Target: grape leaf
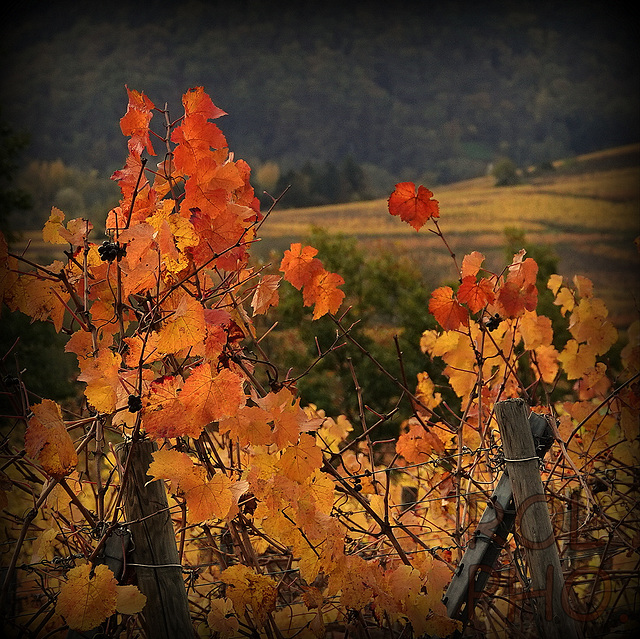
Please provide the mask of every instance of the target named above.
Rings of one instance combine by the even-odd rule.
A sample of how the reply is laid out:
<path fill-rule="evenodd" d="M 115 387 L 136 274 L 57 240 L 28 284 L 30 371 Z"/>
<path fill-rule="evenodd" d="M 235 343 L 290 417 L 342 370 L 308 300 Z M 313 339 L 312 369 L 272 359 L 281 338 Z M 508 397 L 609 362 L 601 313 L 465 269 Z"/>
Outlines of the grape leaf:
<path fill-rule="evenodd" d="M 311 435 L 305 433 L 300 436 L 299 443 L 286 449 L 279 461 L 278 465 L 284 475 L 290 479 L 299 483 L 303 482 L 313 474 L 322 464 L 322 451 L 316 444 L 315 438 Z"/>
<path fill-rule="evenodd" d="M 61 235 L 60 231 L 64 229 L 62 223 L 65 217 L 64 213 L 59 209 L 53 206 L 50 215 L 44 226 L 42 234 L 45 242 L 53 244 L 65 244 L 66 240 Z"/>
<path fill-rule="evenodd" d="M 164 353 L 176 353 L 182 350 L 187 349 L 202 341 L 206 334 L 204 311 L 202 304 L 195 298 L 185 293 L 174 297 L 162 308 L 170 313 L 169 314 L 158 334 L 157 348 Z"/>
<path fill-rule="evenodd" d="M 157 479 L 166 479 L 170 481 L 172 490 L 176 493 L 184 496 L 187 504 L 187 519 L 189 523 L 199 523 L 211 519 L 224 519 L 239 495 L 234 495 L 232 482 L 225 474 L 218 473 L 208 480 L 204 467 L 194 465 L 190 457 L 185 453 L 173 450 L 160 450 L 153 453 L 153 461 L 149 467 L 148 474 Z"/>
<path fill-rule="evenodd" d="M 181 391 L 179 399 L 184 408 L 184 420 L 192 424 L 191 432 L 201 429 L 210 422 L 219 420 L 225 417 L 233 417 L 246 402 L 246 398 L 243 388 L 243 380 L 235 373 L 228 369 L 223 369 L 219 373 L 213 374 L 210 363 L 206 362 L 193 368 Z"/>
<path fill-rule="evenodd" d="M 455 330 L 462 326 L 468 326 L 468 310 L 460 305 L 454 294 L 453 290 L 450 287 L 446 286 L 435 289 L 432 293 L 429 303 L 429 310 L 441 326 L 446 330 Z"/>
<path fill-rule="evenodd" d="M 492 283 L 487 278 L 482 278 L 477 281 L 475 275 L 468 275 L 462 278 L 462 282 L 457 292 L 457 298 L 459 302 L 467 304 L 472 313 L 476 313 L 494 300 L 495 296 Z"/>
<path fill-rule="evenodd" d="M 71 629 L 81 631 L 91 630 L 100 624 L 116 612 L 118 584 L 111 570 L 105 565 L 97 565 L 93 571 L 90 564 L 86 563 L 70 570 L 67 574 L 67 579 L 61 586 L 57 602 L 56 609 L 65 619 Z"/>
<path fill-rule="evenodd" d="M 215 106 L 210 97 L 204 90 L 203 86 L 198 86 L 187 91 L 182 98 L 182 103 L 184 107 L 186 116 L 198 115 L 208 119 L 216 119 L 227 114 L 225 111 Z"/>
<path fill-rule="evenodd" d="M 519 329 L 524 341 L 524 345 L 527 350 L 532 350 L 542 346 L 547 346 L 551 345 L 553 337 L 553 330 L 551 321 L 547 316 L 537 315 L 535 311 L 526 311 L 520 320 Z"/>
<path fill-rule="evenodd" d="M 122 133 L 126 136 L 130 136 L 129 147 L 140 153 L 145 149 L 152 155 L 155 155 L 151 142 L 149 134 L 149 125 L 152 118 L 152 111 L 155 107 L 149 98 L 141 92 L 130 90 L 127 86 L 129 101 L 126 114 L 121 118 L 120 123 Z"/>
<path fill-rule="evenodd" d="M 47 473 L 56 478 L 60 478 L 69 475 L 76 467 L 78 460 L 75 448 L 63 421 L 60 406 L 51 400 L 45 399 L 40 403 L 32 406 L 33 415 L 29 420 L 28 426 L 25 436 L 25 448 L 28 455 L 39 462 Z"/>
<path fill-rule="evenodd" d="M 239 626 L 239 622 L 235 615 L 232 600 L 225 598 L 216 598 L 211 600 L 211 608 L 207 618 L 207 624 L 210 629 L 218 633 L 220 639 L 231 639 L 236 636 Z"/>
<path fill-rule="evenodd" d="M 231 490 L 231 480 L 224 474 L 218 473 L 210 480 L 206 480 L 203 470 L 203 481 L 189 489 L 185 494 L 188 509 L 187 518 L 188 523 L 200 523 L 210 519 L 224 519 L 234 503 L 234 499 Z"/>
<path fill-rule="evenodd" d="M 570 339 L 563 350 L 558 356 L 558 360 L 562 365 L 566 373 L 569 380 L 581 378 L 587 370 L 595 365 L 596 352 L 586 344 L 579 344 L 575 339 Z"/>
<path fill-rule="evenodd" d="M 476 276 L 480 269 L 485 257 L 483 254 L 477 251 L 473 251 L 472 253 L 465 255 L 462 262 L 461 277 L 463 279 L 468 276 Z"/>
<path fill-rule="evenodd" d="M 444 454 L 445 449 L 443 443 L 434 431 L 425 429 L 414 417 L 407 421 L 408 431 L 401 434 L 396 443 L 396 452 L 401 455 L 410 463 L 419 463 L 427 461 L 432 454 L 440 455 Z"/>
<path fill-rule="evenodd" d="M 328 313 L 336 313 L 340 306 L 345 295 L 338 287 L 344 284 L 344 279 L 339 275 L 322 269 L 315 275 L 311 281 L 305 285 L 303 292 L 303 301 L 305 306 L 314 305 L 313 318 L 315 320 Z"/>
<path fill-rule="evenodd" d="M 185 436 L 198 437 L 201 433 L 203 424 L 185 418 L 185 408 L 179 396 L 183 383 L 182 379 L 178 376 L 166 376 L 151 382 L 148 395 L 143 401 L 142 420 L 142 426 L 150 437 L 157 439 Z"/>
<path fill-rule="evenodd" d="M 227 585 L 226 592 L 227 597 L 233 602 L 234 608 L 239 615 L 243 615 L 246 611 L 250 611 L 259 626 L 264 626 L 270 613 L 275 611 L 277 591 L 276 584 L 267 576 L 255 573 L 248 567 L 241 565 L 234 565 L 224 570 L 220 575 L 220 580 Z"/>
<path fill-rule="evenodd" d="M 245 446 L 249 444 L 256 446 L 263 445 L 268 445 L 274 442 L 274 438 L 269 423 L 272 419 L 270 413 L 258 406 L 246 406 L 239 409 L 238 413 L 233 417 L 224 418 L 219 423 L 219 429 L 221 433 L 229 433 L 233 439 L 238 439 L 241 446 Z"/>
<path fill-rule="evenodd" d="M 135 585 L 123 585 L 117 587 L 116 609 L 119 613 L 127 615 L 132 615 L 142 611 L 146 604 L 147 598 Z"/>
<path fill-rule="evenodd" d="M 113 411 L 116 407 L 119 379 L 118 372 L 121 361 L 121 356 L 107 348 L 101 348 L 96 356 L 80 360 L 79 364 L 81 372 L 77 380 L 86 382 L 85 395 L 88 401 L 97 411 L 108 413 Z"/>
<path fill-rule="evenodd" d="M 293 243 L 285 252 L 280 267 L 280 271 L 282 271 L 286 280 L 299 290 L 304 286 L 312 281 L 313 279 L 323 268 L 321 261 L 315 257 L 318 251 L 314 247 L 308 246 L 303 246 L 299 243 Z"/>
<path fill-rule="evenodd" d="M 417 191 L 413 182 L 403 182 L 396 184 L 394 191 L 388 199 L 388 208 L 391 215 L 398 216 L 404 221 L 408 223 L 418 231 L 428 219 L 439 217 L 439 206 L 438 201 L 432 199 L 433 193 L 425 187 L 420 185 Z"/>
<path fill-rule="evenodd" d="M 280 282 L 282 278 L 276 275 L 264 275 L 261 279 L 255 291 L 251 304 L 253 311 L 253 315 L 264 314 L 272 306 L 277 306 L 279 301 L 278 288 Z"/>

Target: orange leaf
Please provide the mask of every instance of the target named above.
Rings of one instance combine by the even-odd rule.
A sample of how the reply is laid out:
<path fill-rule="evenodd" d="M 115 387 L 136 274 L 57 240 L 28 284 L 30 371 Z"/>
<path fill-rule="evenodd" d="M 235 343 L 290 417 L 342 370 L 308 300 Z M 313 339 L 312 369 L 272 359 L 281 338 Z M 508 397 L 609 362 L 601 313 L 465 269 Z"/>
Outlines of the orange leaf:
<path fill-rule="evenodd" d="M 56 607 L 57 612 L 63 616 L 71 629 L 81 631 L 91 630 L 103 622 L 116 611 L 118 584 L 111 570 L 105 565 L 96 565 L 94 572 L 88 563 L 69 570 L 66 582 L 61 585 Z"/>
<path fill-rule="evenodd" d="M 470 310 L 474 313 L 478 311 L 494 300 L 495 296 L 492 283 L 487 278 L 482 278 L 477 282 L 474 274 L 463 277 L 462 283 L 457 292 L 457 298 L 460 303 L 466 303 Z"/>
<path fill-rule="evenodd" d="M 176 169 L 185 175 L 198 176 L 199 183 L 203 181 L 202 175 L 216 166 L 215 162 L 211 164 L 212 157 L 210 153 L 211 149 L 219 149 L 224 148 L 228 145 L 225 136 L 215 123 L 209 121 L 200 114 L 185 116 L 181 125 L 173 131 L 171 139 L 178 145 L 174 151 L 174 160 Z"/>
<path fill-rule="evenodd" d="M 187 502 L 188 514 L 187 518 L 190 523 L 202 522 L 208 519 L 220 519 L 224 518 L 235 501 L 231 481 L 226 475 L 219 473 L 209 480 L 203 467 L 194 465 L 190 457 L 185 453 L 174 450 L 160 450 L 153 453 L 153 461 L 149 467 L 148 474 L 157 479 L 165 479 L 171 482 L 171 490 L 184 496 Z"/>
<path fill-rule="evenodd" d="M 314 473 L 322 464 L 322 450 L 317 446 L 315 438 L 311 435 L 305 433 L 300 436 L 299 444 L 287 448 L 280 459 L 278 465 L 285 476 L 294 481 L 302 483 Z"/>
<path fill-rule="evenodd" d="M 311 282 L 306 285 L 303 292 L 303 299 L 305 307 L 314 304 L 313 320 L 315 320 L 328 313 L 336 313 L 340 306 L 345 296 L 344 292 L 338 288 L 344 283 L 344 279 L 339 275 L 322 269 L 314 277 Z"/>
<path fill-rule="evenodd" d="M 159 350 L 165 353 L 176 353 L 182 350 L 193 346 L 203 340 L 206 334 L 204 309 L 200 301 L 189 295 L 185 294 L 172 299 L 163 310 L 168 310 L 170 313 L 159 332 L 157 346 Z"/>
<path fill-rule="evenodd" d="M 223 419 L 219 423 L 219 431 L 224 434 L 228 431 L 233 439 L 238 439 L 241 446 L 252 445 L 267 445 L 273 443 L 274 439 L 269 423 L 272 419 L 271 414 L 259 406 L 245 406 L 239 410 L 236 416 Z M 300 430 L 296 425 L 296 436 Z"/>
<path fill-rule="evenodd" d="M 476 276 L 485 258 L 483 254 L 477 251 L 473 251 L 472 253 L 464 256 L 462 264 L 461 275 L 463 279 L 468 276 Z"/>
<path fill-rule="evenodd" d="M 204 90 L 203 87 L 195 87 L 187 91 L 182 98 L 182 102 L 187 116 L 198 115 L 202 116 L 208 119 L 215 119 L 222 116 L 227 115 L 227 113 L 215 106 L 210 97 Z"/>
<path fill-rule="evenodd" d="M 277 306 L 279 301 L 278 288 L 280 282 L 282 278 L 276 275 L 265 275 L 260 281 L 255 291 L 251 304 L 254 316 L 258 314 L 264 314 L 270 306 Z"/>
<path fill-rule="evenodd" d="M 130 90 L 127 86 L 129 101 L 126 114 L 120 119 L 120 124 L 123 135 L 130 136 L 130 148 L 136 150 L 139 154 L 146 148 L 151 155 L 155 155 L 149 136 L 149 126 L 152 116 L 151 112 L 155 107 L 149 98 L 142 93 L 134 90 Z"/>
<path fill-rule="evenodd" d="M 286 387 L 275 393 L 269 393 L 263 398 L 258 399 L 257 402 L 260 407 L 269 413 L 270 417 L 274 424 L 274 430 L 273 434 L 276 445 L 281 449 L 288 444 L 293 444 L 298 441 L 300 433 L 304 428 L 305 423 L 308 421 L 306 413 L 300 407 L 300 400 L 295 398 L 291 392 Z"/>
<path fill-rule="evenodd" d="M 514 318 L 523 314 L 526 310 L 531 311 L 535 310 L 537 303 L 537 290 L 535 284 L 522 284 L 516 281 L 508 280 L 500 287 L 496 301 L 500 314 L 504 317 L 509 317 Z"/>
<path fill-rule="evenodd" d="M 63 421 L 60 406 L 51 400 L 46 399 L 40 403 L 32 406 L 33 417 L 29 418 L 29 423 L 25 436 L 25 448 L 28 455 L 39 462 L 47 473 L 56 478 L 61 478 L 70 474 L 76 467 L 78 460 L 75 448 Z"/>
<path fill-rule="evenodd" d="M 416 419 L 412 418 L 408 422 L 409 427 L 408 431 L 401 434 L 396 443 L 396 452 L 401 455 L 410 463 L 420 463 L 426 461 L 432 454 L 440 455 L 444 454 L 445 449 L 443 443 L 435 432 L 431 430 L 426 430 Z"/>
<path fill-rule="evenodd" d="M 418 187 L 417 194 L 414 182 L 403 182 L 396 184 L 394 192 L 390 196 L 388 200 L 388 207 L 391 215 L 398 216 L 404 221 L 408 223 L 418 231 L 428 219 L 439 217 L 439 208 L 438 201 L 432 199 L 433 193 L 428 189 L 422 185 Z"/>
<path fill-rule="evenodd" d="M 292 243 L 290 249 L 285 251 L 284 256 L 281 262 L 280 269 L 284 274 L 285 279 L 299 290 L 305 285 L 312 281 L 316 274 L 320 272 L 323 268 L 321 261 L 315 257 L 318 251 L 314 248 L 310 246 L 303 247 L 301 243 Z"/>
<path fill-rule="evenodd" d="M 174 449 L 166 449 L 164 448 L 152 453 L 153 460 L 149 466 L 147 473 L 150 477 L 157 479 L 164 479 L 170 482 L 172 491 L 176 493 L 184 493 L 198 485 L 203 481 L 201 476 L 188 454 Z"/>
<path fill-rule="evenodd" d="M 97 411 L 107 413 L 111 412 L 116 409 L 117 394 L 119 383 L 118 371 L 121 361 L 121 355 L 103 347 L 95 357 L 80 360 L 79 364 L 81 372 L 77 379 L 87 383 L 85 394 L 87 400 Z"/>
<path fill-rule="evenodd" d="M 441 326 L 446 330 L 455 330 L 462 326 L 468 326 L 468 313 L 467 309 L 461 306 L 455 297 L 453 291 L 450 287 L 446 286 L 433 290 L 429 304 L 429 310 Z"/>
<path fill-rule="evenodd" d="M 539 346 L 535 349 L 537 365 L 542 379 L 545 383 L 551 384 L 555 380 L 558 370 L 558 351 L 551 345 Z"/>
<path fill-rule="evenodd" d="M 185 410 L 184 421 L 191 424 L 190 429 L 192 433 L 210 422 L 219 420 L 225 417 L 231 417 L 236 415 L 239 409 L 245 405 L 246 399 L 243 388 L 243 380 L 235 373 L 228 369 L 224 369 L 217 374 L 213 374 L 210 364 L 206 362 L 194 368 L 185 383 L 180 394 L 180 400 Z"/>
<path fill-rule="evenodd" d="M 234 502 L 231 490 L 231 481 L 225 474 L 217 473 L 211 480 L 205 481 L 193 487 L 185 493 L 188 508 L 187 519 L 189 523 L 199 523 L 211 519 L 224 519 Z"/>

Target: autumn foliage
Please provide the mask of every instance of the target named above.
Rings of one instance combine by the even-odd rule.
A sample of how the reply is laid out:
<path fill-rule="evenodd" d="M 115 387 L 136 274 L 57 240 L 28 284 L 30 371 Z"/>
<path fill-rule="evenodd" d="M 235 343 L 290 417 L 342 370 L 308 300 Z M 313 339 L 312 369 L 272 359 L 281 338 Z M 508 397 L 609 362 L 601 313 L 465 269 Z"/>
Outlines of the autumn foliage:
<path fill-rule="evenodd" d="M 462 626 L 448 617 L 442 599 L 500 472 L 500 445 L 493 409 L 496 400 L 523 396 L 535 411 L 553 417 L 556 439 L 543 472 L 560 547 L 580 602 L 581 622 L 588 633 L 631 618 L 634 601 L 623 592 L 632 582 L 639 557 L 636 508 L 640 353 L 640 322 L 635 322 L 622 336 L 587 279 L 552 276 L 547 283 L 571 337 L 559 344 L 552 320 L 539 312 L 538 265 L 521 250 L 501 272 L 488 271 L 482 253 L 470 252 L 459 265 L 452 254 L 456 284 L 434 289 L 428 307 L 440 328 L 425 331 L 417 348 L 440 367 L 442 376 L 404 380 L 397 371 L 379 371 L 392 378 L 413 412 L 395 441 L 376 440 L 376 428 L 390 418 L 368 410 L 354 370 L 354 390 L 361 404 L 360 424 L 350 424 L 338 406 L 301 405 L 294 381 L 262 347 L 257 320 L 278 304 L 280 285 L 298 288 L 313 320 L 330 316 L 340 341 L 349 341 L 352 322 L 340 275 L 326 270 L 316 248 L 293 242 L 278 264 L 260 266 L 251 260 L 251 248 L 278 203 L 263 213 L 251 186 L 249 165 L 233 156 L 216 121 L 225 114 L 200 87 L 183 95 L 183 115 L 174 120 L 142 93 L 127 88 L 129 103 L 120 126 L 129 143 L 125 166 L 113 175 L 121 190 L 120 203 L 106 215 L 106 240 L 93 240 L 91 224 L 53 209 L 43 231 L 44 241 L 61 247 L 60 259 L 43 266 L 12 252 L 0 238 L 0 292 L 7 308 L 50 323 L 68 338 L 66 350 L 76 355 L 84 397 L 81 407 L 63 407 L 50 400 L 31 397 L 4 357 L 4 382 L 14 402 L 13 431 L 4 439 L 1 501 L 9 549 L 3 594 L 11 633 L 44 636 L 64 627 L 82 631 L 100 627 L 107 636 L 145 636 L 145 597 L 129 571 L 127 584 L 103 564 L 102 548 L 109 537 L 128 527 L 121 503 L 128 470 L 117 454 L 119 443 L 149 439 L 158 443 L 147 477 L 166 482 L 195 628 L 203 636 L 321 637 L 380 629 L 384 636 L 449 636 Z M 519 542 L 511 538 L 468 631 L 487 635 L 526 628 L 531 612 L 525 600 Z M 389 197 L 389 212 L 419 231 L 425 225 L 442 239 L 439 205 L 428 188 L 403 181 Z M 621 593 L 601 607 L 601 591 Z M 151 128 L 155 116 L 162 118 L 160 135 Z M 564 516 L 569 503 L 576 519 Z"/>

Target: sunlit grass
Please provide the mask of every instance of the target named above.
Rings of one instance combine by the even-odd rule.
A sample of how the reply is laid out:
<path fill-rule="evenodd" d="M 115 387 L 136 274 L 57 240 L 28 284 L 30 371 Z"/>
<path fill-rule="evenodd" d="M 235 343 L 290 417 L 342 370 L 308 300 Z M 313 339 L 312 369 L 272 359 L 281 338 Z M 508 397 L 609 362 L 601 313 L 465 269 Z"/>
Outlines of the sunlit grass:
<path fill-rule="evenodd" d="M 616 154 L 639 151 L 639 145 L 556 163 L 558 170 L 531 177 L 525 183 L 511 187 L 495 187 L 493 178 L 488 176 L 439 187 L 427 184 L 440 204 L 439 224 L 458 260 L 473 249 L 486 253 L 488 269 L 500 270 L 504 264 L 505 228 L 522 230 L 528 242 L 549 247 L 560 257 L 559 271 L 568 278 L 577 273 L 592 278 L 598 292 L 612 307 L 613 313 L 625 318 L 631 317 L 640 305 L 638 250 L 632 241 L 640 235 L 640 166 L 597 169 L 597 161 L 615 161 Z M 359 238 L 370 250 L 378 250 L 383 246 L 413 258 L 433 283 L 456 278 L 454 262 L 441 240 L 428 230 L 429 223 L 419 232 L 388 213 L 386 198 L 380 200 L 295 209 L 275 209 L 259 232 L 263 242 L 255 247 L 256 253 L 265 256 L 270 249 L 283 250 L 289 242 L 304 240 L 314 227 Z M 29 241 L 29 256 L 51 262 L 61 249 L 45 244 L 39 231 L 25 233 L 13 250 L 23 250 Z M 588 170 L 580 169 L 581 162 L 587 162 Z"/>

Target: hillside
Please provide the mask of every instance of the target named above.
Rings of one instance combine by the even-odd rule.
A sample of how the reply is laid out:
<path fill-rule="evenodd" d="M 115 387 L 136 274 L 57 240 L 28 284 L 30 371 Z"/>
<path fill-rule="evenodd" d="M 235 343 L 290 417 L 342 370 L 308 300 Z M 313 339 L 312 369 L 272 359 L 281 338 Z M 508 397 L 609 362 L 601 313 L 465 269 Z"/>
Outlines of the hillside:
<path fill-rule="evenodd" d="M 640 235 L 640 145 L 630 145 L 555 163 L 555 170 L 528 177 L 525 183 L 511 187 L 495 187 L 493 177 L 483 177 L 434 188 L 434 196 L 440 203 L 440 226 L 452 248 L 460 256 L 473 250 L 484 252 L 489 268 L 499 269 L 504 263 L 505 228 L 524 230 L 528 242 L 549 247 L 558 255 L 561 274 L 570 277 L 581 274 L 593 279 L 597 293 L 605 299 L 617 323 L 625 324 L 640 307 L 640 259 L 634 239 Z M 277 211 L 263 228 L 264 250 L 269 247 L 280 249 L 289 242 L 302 238 L 315 226 L 337 233 L 354 235 L 373 248 L 380 243 L 391 244 L 417 261 L 433 284 L 455 277 L 452 261 L 441 241 L 424 228 L 419 233 L 388 214 L 386 199 L 332 206 Z"/>
<path fill-rule="evenodd" d="M 488 164 L 504 154 L 522 166 L 640 140 L 638 115 L 640 76 L 635 30 L 622 4 L 495 0 L 479 3 L 457 0 L 435 3 L 323 2 L 267 3 L 257 0 L 221 1 L 84 3 L 27 1 L 10 5 L 3 16 L 0 46 L 4 60 L 0 98 L 4 121 L 32 136 L 28 159 L 54 161 L 107 176 L 122 165 L 125 145 L 118 125 L 127 103 L 125 85 L 146 93 L 160 109 L 167 104 L 173 117 L 180 114 L 180 95 L 191 86 L 204 86 L 216 104 L 229 114 L 219 121 L 231 148 L 257 171 L 266 163 L 276 163 L 281 176 L 310 164 L 320 168 L 350 159 L 367 171 L 372 195 L 380 197 L 400 179 L 443 184 L 483 175 Z"/>
<path fill-rule="evenodd" d="M 528 243 L 549 247 L 559 258 L 559 270 L 564 276 L 585 275 L 593 280 L 598 295 L 605 299 L 615 322 L 620 325 L 628 324 L 640 307 L 640 256 L 634 241 L 640 234 L 640 143 L 556 161 L 554 170 L 526 175 L 522 184 L 510 187 L 494 187 L 494 178 L 487 176 L 436 187 L 426 183 L 440 204 L 440 226 L 455 253 L 460 257 L 474 249 L 485 253 L 488 268 L 496 270 L 504 266 L 505 228 L 522 230 Z M 418 263 L 432 286 L 456 277 L 452 261 L 442 242 L 424 227 L 419 233 L 388 213 L 386 199 L 307 208 L 275 209 L 261 229 L 261 240 L 253 253 L 268 261 L 273 251 L 282 252 L 291 242 L 304 240 L 315 226 L 331 232 L 354 236 L 373 250 L 380 245 L 391 246 L 400 253 L 408 255 Z M 44 244 L 39 230 L 22 233 L 22 240 L 13 248 L 23 250 L 28 243 L 30 254 L 52 259 L 51 246 Z"/>

